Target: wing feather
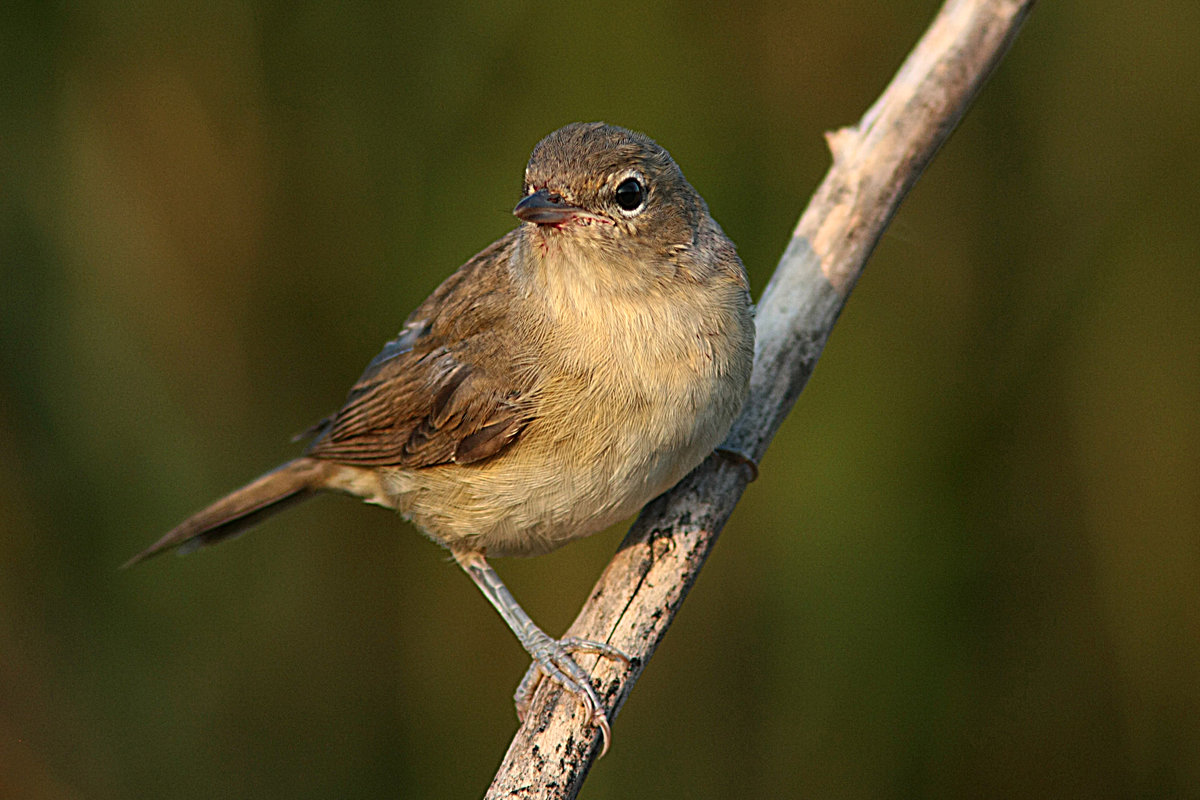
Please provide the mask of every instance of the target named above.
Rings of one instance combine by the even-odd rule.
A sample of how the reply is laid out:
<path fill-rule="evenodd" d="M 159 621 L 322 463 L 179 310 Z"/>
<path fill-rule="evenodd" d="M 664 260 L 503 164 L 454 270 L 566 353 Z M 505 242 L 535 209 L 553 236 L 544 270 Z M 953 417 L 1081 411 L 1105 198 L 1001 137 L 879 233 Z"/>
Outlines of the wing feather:
<path fill-rule="evenodd" d="M 315 430 L 318 438 L 308 447 L 307 456 L 351 465 L 419 468 L 448 463 L 472 464 L 494 456 L 513 444 L 533 418 L 531 370 L 519 368 L 534 356 L 520 348 L 504 321 L 512 291 L 507 264 L 514 238 L 510 234 L 475 257 L 449 278 L 411 316 L 399 336 L 384 347 L 351 390 L 343 407 Z"/>

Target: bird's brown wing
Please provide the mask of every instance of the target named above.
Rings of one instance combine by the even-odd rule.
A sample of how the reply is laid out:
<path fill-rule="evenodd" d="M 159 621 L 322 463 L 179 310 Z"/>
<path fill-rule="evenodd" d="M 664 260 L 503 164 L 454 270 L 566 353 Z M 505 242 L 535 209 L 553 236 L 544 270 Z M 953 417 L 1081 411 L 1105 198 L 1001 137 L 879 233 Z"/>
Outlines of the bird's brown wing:
<path fill-rule="evenodd" d="M 315 429 L 318 437 L 305 453 L 310 457 L 352 465 L 419 468 L 448 463 L 470 464 L 493 456 L 515 443 L 533 416 L 531 371 L 520 367 L 530 358 L 513 343 L 506 320 L 512 294 L 507 262 L 513 241 L 512 233 L 477 255 L 447 280 L 411 316 L 398 337 L 383 348 L 351 390 L 342 409 Z"/>

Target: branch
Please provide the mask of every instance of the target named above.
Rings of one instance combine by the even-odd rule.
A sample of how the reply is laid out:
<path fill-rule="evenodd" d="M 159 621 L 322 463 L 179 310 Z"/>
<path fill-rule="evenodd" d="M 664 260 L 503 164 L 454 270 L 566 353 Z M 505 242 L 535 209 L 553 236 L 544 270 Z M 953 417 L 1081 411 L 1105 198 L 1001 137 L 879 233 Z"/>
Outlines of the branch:
<path fill-rule="evenodd" d="M 1014 38 L 1035 0 L 948 0 L 880 98 L 856 125 L 826 135 L 834 162 L 800 220 L 787 249 L 757 308 L 757 350 L 750 397 L 725 446 L 759 461 L 812 372 L 840 310 L 897 207 L 963 114 Z M 614 716 L 664 635 L 750 478 L 749 469 L 712 456 L 671 491 L 651 502 L 642 512 L 566 635 L 609 643 L 635 658 L 630 668 L 611 659 L 580 656 L 580 663 L 599 683 L 598 692 Z M 486 797 L 575 798 L 598 751 L 598 732 L 587 724 L 579 704 L 548 681 L 543 681 Z"/>

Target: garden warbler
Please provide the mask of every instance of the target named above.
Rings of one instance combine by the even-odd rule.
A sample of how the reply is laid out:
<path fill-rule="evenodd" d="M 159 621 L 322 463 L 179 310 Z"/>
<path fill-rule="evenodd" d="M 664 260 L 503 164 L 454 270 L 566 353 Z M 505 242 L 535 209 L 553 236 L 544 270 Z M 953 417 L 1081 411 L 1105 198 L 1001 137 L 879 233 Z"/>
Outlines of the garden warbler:
<path fill-rule="evenodd" d="M 523 197 L 513 211 L 522 224 L 468 261 L 411 314 L 400 333 L 371 361 L 337 413 L 314 426 L 305 454 L 254 480 L 181 523 L 129 564 L 174 547 L 189 550 L 230 537 L 287 505 L 322 491 L 340 492 L 395 510 L 451 553 L 509 624 L 534 661 L 517 697 L 521 715 L 542 674 L 577 696 L 608 745 L 609 723 L 591 681 L 570 654 L 584 650 L 624 659 L 622 653 L 602 643 L 552 639 L 532 622 L 485 560 L 485 556 L 541 554 L 634 514 L 644 503 L 673 486 L 724 439 L 746 396 L 753 355 L 754 329 L 747 277 L 734 248 L 667 151 L 642 134 L 600 123 L 566 125 L 537 144 L 525 170 Z"/>

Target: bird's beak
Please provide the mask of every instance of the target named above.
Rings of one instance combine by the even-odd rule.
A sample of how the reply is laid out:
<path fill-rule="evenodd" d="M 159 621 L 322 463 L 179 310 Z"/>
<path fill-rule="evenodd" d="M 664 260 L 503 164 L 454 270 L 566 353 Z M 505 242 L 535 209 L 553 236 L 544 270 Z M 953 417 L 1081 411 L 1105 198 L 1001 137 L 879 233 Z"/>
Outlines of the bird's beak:
<path fill-rule="evenodd" d="M 513 214 L 523 221 L 530 222 L 540 225 L 559 225 L 568 221 L 578 214 L 583 213 L 582 209 L 569 204 L 558 194 L 547 189 L 543 188 L 524 198 L 514 207 Z"/>

